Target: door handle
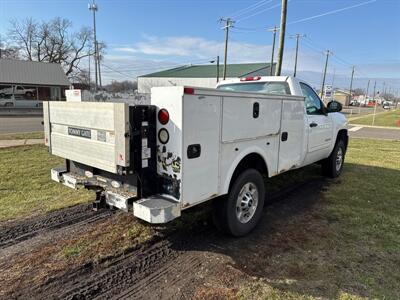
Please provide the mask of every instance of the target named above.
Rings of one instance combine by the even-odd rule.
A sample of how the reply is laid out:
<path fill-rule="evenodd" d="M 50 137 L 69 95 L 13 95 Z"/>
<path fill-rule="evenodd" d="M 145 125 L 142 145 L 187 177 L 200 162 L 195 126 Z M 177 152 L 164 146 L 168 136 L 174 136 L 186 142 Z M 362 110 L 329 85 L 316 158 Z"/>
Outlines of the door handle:
<path fill-rule="evenodd" d="M 313 122 L 314 123 L 310 123 L 309 126 L 312 127 L 316 127 L 319 125 L 317 123 Z"/>

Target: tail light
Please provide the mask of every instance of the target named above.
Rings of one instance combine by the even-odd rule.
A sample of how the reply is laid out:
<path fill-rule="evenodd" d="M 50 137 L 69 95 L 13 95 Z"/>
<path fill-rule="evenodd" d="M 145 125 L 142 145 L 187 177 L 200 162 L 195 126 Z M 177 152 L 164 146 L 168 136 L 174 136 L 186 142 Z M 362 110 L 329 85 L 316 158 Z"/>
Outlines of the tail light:
<path fill-rule="evenodd" d="M 161 129 L 160 129 L 158 133 L 158 137 L 159 141 L 163 144 L 166 144 L 169 140 L 169 135 L 168 131 L 164 128 L 163 128 Z"/>
<path fill-rule="evenodd" d="M 249 77 L 241 78 L 240 81 L 256 81 L 261 79 L 261 76 L 254 76 L 256 77 L 251 76 Z"/>
<path fill-rule="evenodd" d="M 165 109 L 160 109 L 158 113 L 158 118 L 159 122 L 163 125 L 167 124 L 169 120 L 169 112 Z"/>

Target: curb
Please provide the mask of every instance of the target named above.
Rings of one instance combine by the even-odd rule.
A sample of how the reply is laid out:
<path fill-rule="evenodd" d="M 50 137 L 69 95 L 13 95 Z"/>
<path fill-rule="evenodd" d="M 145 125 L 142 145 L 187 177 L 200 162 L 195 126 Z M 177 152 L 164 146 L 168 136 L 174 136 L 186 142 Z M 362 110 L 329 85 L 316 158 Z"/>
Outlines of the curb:
<path fill-rule="evenodd" d="M 348 125 L 356 127 L 361 127 L 372 128 L 381 129 L 396 130 L 400 130 L 400 127 L 384 126 L 375 126 L 369 125 L 355 124 L 351 123 L 353 124 L 348 124 Z"/>
<path fill-rule="evenodd" d="M 42 139 L 22 139 L 18 140 L 0 140 L 0 149 L 22 146 L 31 145 L 44 144 L 44 140 Z"/>

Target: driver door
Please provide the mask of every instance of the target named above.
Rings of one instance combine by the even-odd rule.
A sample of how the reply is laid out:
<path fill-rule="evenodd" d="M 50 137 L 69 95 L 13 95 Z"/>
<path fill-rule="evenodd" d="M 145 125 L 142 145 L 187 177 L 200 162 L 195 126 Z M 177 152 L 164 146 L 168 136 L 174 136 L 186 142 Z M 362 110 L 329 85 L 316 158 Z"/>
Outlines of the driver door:
<path fill-rule="evenodd" d="M 308 127 L 307 125 L 308 135 L 308 157 L 310 161 L 316 161 L 325 158 L 329 155 L 330 146 L 332 142 L 332 128 L 333 124 L 329 115 L 327 114 L 322 102 L 314 90 L 308 85 L 304 83 L 300 83 L 301 88 L 303 95 L 305 98 L 305 108 L 306 108 Z"/>

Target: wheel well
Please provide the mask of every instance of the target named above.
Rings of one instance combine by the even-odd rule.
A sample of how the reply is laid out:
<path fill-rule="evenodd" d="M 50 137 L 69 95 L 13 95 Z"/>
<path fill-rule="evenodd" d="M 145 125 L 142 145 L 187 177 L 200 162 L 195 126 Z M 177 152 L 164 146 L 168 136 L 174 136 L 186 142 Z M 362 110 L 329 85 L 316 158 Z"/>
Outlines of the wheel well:
<path fill-rule="evenodd" d="M 256 153 L 252 153 L 245 156 L 236 167 L 236 168 L 231 178 L 229 188 L 230 190 L 231 186 L 238 176 L 245 170 L 251 168 L 253 168 L 260 172 L 263 176 L 268 176 L 268 170 L 265 161 L 262 156 Z"/>
<path fill-rule="evenodd" d="M 346 149 L 347 151 L 348 141 L 348 134 L 347 129 L 342 129 L 338 132 L 337 136 L 336 143 L 340 140 L 343 140 L 345 144 Z"/>

